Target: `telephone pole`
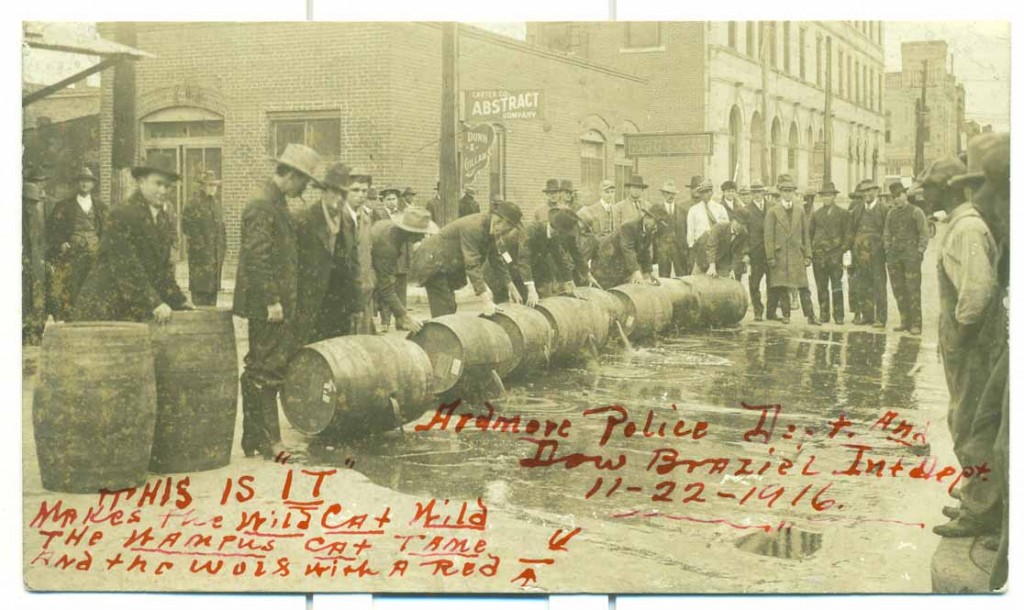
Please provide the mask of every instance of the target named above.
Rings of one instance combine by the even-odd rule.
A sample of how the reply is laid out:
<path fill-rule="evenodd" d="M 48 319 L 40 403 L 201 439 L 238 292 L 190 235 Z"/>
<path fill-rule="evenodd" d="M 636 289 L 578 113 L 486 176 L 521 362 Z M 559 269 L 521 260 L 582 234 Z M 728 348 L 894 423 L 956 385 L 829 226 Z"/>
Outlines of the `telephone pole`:
<path fill-rule="evenodd" d="M 766 24 L 761 30 L 762 36 L 760 43 L 760 50 L 762 86 L 761 107 L 762 118 L 761 129 L 760 173 L 764 183 L 769 185 L 774 184 L 776 177 L 768 175 L 768 156 L 769 152 L 768 133 L 768 79 L 769 75 L 767 46 L 770 38 L 769 28 Z"/>
<path fill-rule="evenodd" d="M 832 40 L 829 36 L 826 40 L 826 71 L 825 94 L 824 120 L 823 129 L 824 133 L 823 154 L 823 184 L 832 181 L 832 151 L 833 147 L 832 110 Z"/>
<path fill-rule="evenodd" d="M 438 225 L 443 226 L 458 218 L 458 193 L 460 178 L 457 149 L 458 89 L 458 25 L 455 21 L 442 24 L 442 82 L 439 173 L 440 218 L 434 220 Z"/>
<path fill-rule="evenodd" d="M 928 61 L 924 59 L 923 66 L 923 75 L 921 87 L 921 96 L 916 102 L 916 127 L 915 142 L 914 175 L 918 176 L 923 172 L 924 168 L 925 139 L 927 127 L 927 105 Z"/>

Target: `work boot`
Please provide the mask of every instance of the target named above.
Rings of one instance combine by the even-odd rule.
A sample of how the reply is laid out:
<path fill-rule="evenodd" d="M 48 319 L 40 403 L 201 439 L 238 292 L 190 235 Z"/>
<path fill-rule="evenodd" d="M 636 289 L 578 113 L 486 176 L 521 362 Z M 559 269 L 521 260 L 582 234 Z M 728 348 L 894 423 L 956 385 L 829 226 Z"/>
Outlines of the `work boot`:
<path fill-rule="evenodd" d="M 886 325 L 884 324 L 886 323 L 880 320 L 877 320 L 871 325 L 875 328 L 879 328 L 884 329 Z"/>
<path fill-rule="evenodd" d="M 839 317 L 841 318 L 836 318 L 835 323 L 837 325 L 844 325 L 844 321 L 843 318 Z"/>
<path fill-rule="evenodd" d="M 894 332 L 905 332 L 909 330 L 909 329 L 910 328 L 903 324 L 900 324 L 900 325 L 894 328 Z"/>
<path fill-rule="evenodd" d="M 784 324 L 790 324 L 790 318 L 789 316 L 785 316 L 781 318 L 781 322 Z"/>
<path fill-rule="evenodd" d="M 825 313 L 821 315 L 820 321 L 822 324 L 826 324 L 830 323 L 830 318 L 829 314 Z"/>
<path fill-rule="evenodd" d="M 862 325 L 863 321 L 862 317 L 860 313 L 856 313 L 852 322 L 855 325 Z"/>
<path fill-rule="evenodd" d="M 754 321 L 762 321 L 763 317 L 763 313 L 757 312 L 754 315 Z"/>
<path fill-rule="evenodd" d="M 818 321 L 813 315 L 809 317 L 807 321 L 808 325 L 813 326 L 821 326 L 822 322 Z"/>
<path fill-rule="evenodd" d="M 908 332 L 912 335 L 921 335 L 922 331 L 920 327 L 918 326 L 912 326 Z"/>
<path fill-rule="evenodd" d="M 988 525 L 974 517 L 962 513 L 957 518 L 945 524 L 936 526 L 932 530 L 934 534 L 949 538 L 961 538 L 974 537 L 993 533 L 994 528 Z"/>
<path fill-rule="evenodd" d="M 947 506 L 942 507 L 942 514 L 946 517 L 951 520 L 955 520 L 959 517 L 961 513 L 961 509 L 959 507 Z"/>
<path fill-rule="evenodd" d="M 281 441 L 281 436 L 278 413 L 278 406 L 277 397 L 280 390 L 276 387 L 265 387 L 260 390 L 260 440 L 259 451 L 265 459 L 273 459 L 282 454 L 287 455 L 288 451 Z"/>

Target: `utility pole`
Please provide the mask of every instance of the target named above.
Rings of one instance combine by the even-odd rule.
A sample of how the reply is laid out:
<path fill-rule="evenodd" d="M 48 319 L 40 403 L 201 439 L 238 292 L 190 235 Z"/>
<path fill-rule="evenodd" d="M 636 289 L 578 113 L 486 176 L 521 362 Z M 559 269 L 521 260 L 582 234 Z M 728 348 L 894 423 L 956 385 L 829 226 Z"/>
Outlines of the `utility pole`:
<path fill-rule="evenodd" d="M 826 68 L 825 91 L 824 123 L 823 164 L 823 184 L 832 181 L 832 152 L 833 146 L 832 95 L 832 40 L 829 36 L 826 40 Z"/>
<path fill-rule="evenodd" d="M 766 24 L 764 28 L 759 28 L 763 33 L 760 48 L 762 80 L 761 112 L 762 116 L 761 133 L 761 161 L 759 170 L 764 182 L 769 185 L 774 184 L 776 177 L 768 175 L 768 156 L 769 152 L 768 133 L 768 81 L 769 75 L 767 46 L 770 38 L 769 29 Z"/>
<path fill-rule="evenodd" d="M 458 193 L 461 173 L 458 165 L 457 142 L 458 96 L 458 24 L 454 22 L 447 22 L 442 25 L 442 86 L 441 109 L 439 172 L 440 187 L 439 192 L 441 217 L 435 220 L 441 227 L 458 218 Z"/>
<path fill-rule="evenodd" d="M 914 175 L 918 176 L 923 172 L 924 168 L 925 137 L 927 128 L 926 119 L 928 110 L 926 101 L 928 77 L 928 61 L 924 59 L 923 66 L 923 76 L 921 86 L 921 95 L 916 104 L 916 127 L 915 142 Z"/>

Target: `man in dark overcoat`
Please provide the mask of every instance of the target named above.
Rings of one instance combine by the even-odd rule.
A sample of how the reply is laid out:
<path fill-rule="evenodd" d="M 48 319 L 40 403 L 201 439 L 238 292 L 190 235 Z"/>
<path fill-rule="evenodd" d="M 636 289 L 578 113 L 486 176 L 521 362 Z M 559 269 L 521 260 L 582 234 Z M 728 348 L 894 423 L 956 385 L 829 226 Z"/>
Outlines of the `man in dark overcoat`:
<path fill-rule="evenodd" d="M 480 207 L 475 198 L 476 192 L 474 188 L 467 186 L 464 190 L 464 195 L 459 201 L 458 206 L 459 218 L 480 212 Z"/>
<path fill-rule="evenodd" d="M 560 294 L 571 294 L 574 288 L 573 271 L 580 268 L 583 278 L 589 278 L 589 266 L 578 246 L 576 237 L 580 220 L 578 215 L 568 207 L 560 206 L 548 210 L 548 222 L 530 221 L 521 234 L 515 268 L 527 290 L 526 305 L 534 307 L 539 299 Z"/>
<path fill-rule="evenodd" d="M 696 248 L 693 254 L 697 268 L 702 272 L 712 277 L 722 276 L 739 281 L 747 270 L 743 259 L 747 256 L 748 240 L 747 231 L 744 224 L 737 220 L 715 223 L 708 232 L 706 241 L 701 248 Z"/>
<path fill-rule="evenodd" d="M 679 191 L 674 181 L 670 180 L 664 182 L 660 190 L 664 199 L 663 203 L 667 212 L 666 226 L 657 232 L 656 239 L 656 255 L 660 277 L 681 277 L 689 274 L 692 268 L 687 240 L 687 217 L 690 207 L 675 200 Z"/>
<path fill-rule="evenodd" d="M 893 206 L 886 218 L 883 232 L 883 241 L 888 274 L 902 322 L 895 330 L 920 335 L 922 324 L 921 291 L 921 266 L 930 236 L 924 212 L 907 200 L 905 187 L 899 181 L 889 185 Z"/>
<path fill-rule="evenodd" d="M 810 215 L 809 234 L 811 240 L 812 262 L 817 292 L 821 322 L 828 323 L 832 318 L 838 326 L 844 324 L 844 304 L 842 278 L 843 274 L 843 253 L 847 251 L 849 240 L 849 212 L 833 204 L 838 191 L 833 183 L 827 181 L 818 192 L 823 206 Z"/>
<path fill-rule="evenodd" d="M 776 291 L 776 301 L 782 307 L 782 323 L 790 323 L 791 302 L 789 289 L 798 288 L 801 306 L 810 325 L 818 325 L 809 292 L 806 268 L 811 265 L 811 246 L 809 234 L 809 223 L 802 205 L 796 205 L 794 200 L 795 186 L 789 178 L 781 175 L 778 186 L 780 194 L 780 203 L 769 209 L 765 219 L 765 247 L 767 260 L 769 292 Z M 770 298 L 769 311 L 773 307 Z"/>
<path fill-rule="evenodd" d="M 171 162 L 159 157 L 154 161 L 132 168 L 136 189 L 128 199 L 109 213 L 100 245 L 96 263 L 83 284 L 71 308 L 71 319 L 78 321 L 154 321 L 165 324 L 170 318 L 172 310 L 189 309 L 190 304 L 175 280 L 171 252 L 173 233 L 165 206 L 172 183 L 180 179 Z"/>
<path fill-rule="evenodd" d="M 297 144 L 289 144 L 277 159 L 275 173 L 250 200 L 242 214 L 241 240 L 233 308 L 234 314 L 248 320 L 249 350 L 245 357 L 241 383 L 243 406 L 243 433 L 241 444 L 246 457 L 258 452 L 266 458 L 273 458 L 285 450 L 281 440 L 278 412 L 278 394 L 282 388 L 289 361 L 302 344 L 297 321 L 299 262 L 296 231 L 285 197 L 301 197 L 310 181 L 315 182 L 314 173 L 321 158 L 312 148 Z"/>
<path fill-rule="evenodd" d="M 495 310 L 494 296 L 485 278 L 485 267 L 489 267 L 496 274 L 498 283 L 507 286 L 513 302 L 522 302 L 522 297 L 511 281 L 509 266 L 513 264 L 513 256 L 505 244 L 516 241 L 515 231 L 522 231 L 522 213 L 518 205 L 510 201 L 502 201 L 487 213 L 473 214 L 459 219 L 443 227 L 440 232 L 425 239 L 414 253 L 410 270 L 410 279 L 425 287 L 432 317 L 454 313 L 458 310 L 454 291 L 471 282 L 475 293 L 483 299 L 485 314 L 492 315 Z"/>
<path fill-rule="evenodd" d="M 67 319 L 73 304 L 81 288 L 96 262 L 108 212 L 107 205 L 93 195 L 97 180 L 89 168 L 83 166 L 75 176 L 76 194 L 56 203 L 46 222 L 47 261 L 51 268 L 50 285 L 51 314 L 58 320 Z"/>
<path fill-rule="evenodd" d="M 854 271 L 852 280 L 858 287 L 860 321 L 855 317 L 854 324 L 871 325 L 877 328 L 884 328 L 887 320 L 887 306 L 888 286 L 883 237 L 885 220 L 890 208 L 879 200 L 879 187 L 869 179 L 865 179 L 858 186 L 858 191 L 864 195 L 864 204 L 851 215 L 852 245 L 851 249 Z"/>
<path fill-rule="evenodd" d="M 341 163 L 336 163 L 329 166 L 317 168 L 317 179 L 322 191 L 320 200 L 294 214 L 298 253 L 298 292 L 296 320 L 301 344 L 307 344 L 335 337 L 353 334 L 353 325 L 363 306 L 362 289 L 359 279 L 360 267 L 356 213 L 349 206 L 348 190 L 351 184 L 351 168 Z"/>
<path fill-rule="evenodd" d="M 755 180 L 750 187 L 751 202 L 746 205 L 746 215 L 748 235 L 748 252 L 749 266 L 748 285 L 755 321 L 761 321 L 764 311 L 764 306 L 761 295 L 761 285 L 767 274 L 767 268 L 764 238 L 764 228 L 765 218 L 768 211 L 768 203 L 765 197 L 765 188 L 761 180 Z M 769 311 L 769 318 L 775 312 Z"/>
<path fill-rule="evenodd" d="M 593 276 L 602 287 L 609 289 L 628 282 L 633 284 L 658 283 L 652 275 L 653 254 L 652 250 L 656 232 L 667 225 L 668 215 L 663 203 L 657 203 L 642 209 L 638 218 L 624 222 L 608 236 L 602 239 L 598 248 L 596 259 L 591 262 Z"/>
<path fill-rule="evenodd" d="M 227 247 L 227 236 L 221 203 L 217 195 L 220 182 L 213 171 L 205 171 L 198 181 L 199 186 L 182 216 L 182 229 L 188 241 L 189 288 L 194 305 L 216 306 L 218 293 L 221 287 L 221 275 Z"/>

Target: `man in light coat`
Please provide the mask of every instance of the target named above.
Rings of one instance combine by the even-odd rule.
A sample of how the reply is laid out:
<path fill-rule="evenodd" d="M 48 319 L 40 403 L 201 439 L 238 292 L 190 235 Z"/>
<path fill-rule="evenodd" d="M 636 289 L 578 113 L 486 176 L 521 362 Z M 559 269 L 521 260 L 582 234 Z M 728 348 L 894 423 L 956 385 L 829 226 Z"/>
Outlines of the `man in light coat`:
<path fill-rule="evenodd" d="M 801 307 L 810 325 L 820 325 L 815 316 L 808 286 L 807 269 L 811 264 L 811 243 L 809 233 L 809 222 L 802 205 L 796 205 L 794 199 L 796 187 L 787 176 L 781 176 L 779 182 L 780 204 L 768 210 L 765 220 L 765 248 L 767 259 L 769 292 L 775 291 L 777 302 L 782 306 L 782 322 L 787 325 L 790 321 L 791 300 L 788 293 L 791 288 L 799 289 Z"/>

